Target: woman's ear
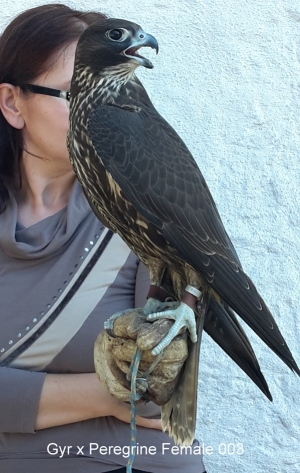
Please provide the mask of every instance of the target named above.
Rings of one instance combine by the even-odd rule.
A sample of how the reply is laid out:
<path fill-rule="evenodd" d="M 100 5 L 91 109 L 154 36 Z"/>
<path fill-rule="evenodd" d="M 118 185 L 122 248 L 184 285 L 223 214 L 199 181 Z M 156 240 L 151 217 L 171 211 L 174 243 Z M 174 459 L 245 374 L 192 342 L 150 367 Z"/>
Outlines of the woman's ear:
<path fill-rule="evenodd" d="M 4 117 L 9 124 L 13 127 L 21 130 L 24 126 L 24 120 L 18 106 L 20 94 L 20 88 L 16 86 L 12 85 L 8 83 L 0 83 L 0 108 Z"/>

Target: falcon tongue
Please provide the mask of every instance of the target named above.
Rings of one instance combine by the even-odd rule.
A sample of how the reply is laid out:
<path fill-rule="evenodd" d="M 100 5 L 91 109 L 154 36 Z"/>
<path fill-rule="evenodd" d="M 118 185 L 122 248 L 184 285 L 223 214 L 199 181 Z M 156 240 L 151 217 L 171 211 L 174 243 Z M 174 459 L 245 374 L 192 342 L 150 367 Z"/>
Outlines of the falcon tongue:
<path fill-rule="evenodd" d="M 137 52 L 139 48 L 135 47 L 131 48 L 130 48 L 126 50 L 126 55 L 129 56 L 137 56 L 141 57 Z"/>
<path fill-rule="evenodd" d="M 131 47 L 124 51 L 124 53 L 123 53 L 126 57 L 135 59 L 139 64 L 147 68 L 152 68 L 154 67 L 150 60 L 140 55 L 137 51 L 142 47 L 147 47 L 146 44 L 145 46 Z"/>

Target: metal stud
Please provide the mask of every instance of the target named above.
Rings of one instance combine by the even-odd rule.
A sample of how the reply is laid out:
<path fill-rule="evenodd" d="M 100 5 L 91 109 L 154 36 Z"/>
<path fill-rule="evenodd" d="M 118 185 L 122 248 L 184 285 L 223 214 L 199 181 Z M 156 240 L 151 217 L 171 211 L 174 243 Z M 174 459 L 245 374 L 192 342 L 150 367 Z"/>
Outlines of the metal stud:
<path fill-rule="evenodd" d="M 27 331 L 31 328 L 28 326 L 24 329 Z"/>
<path fill-rule="evenodd" d="M 89 252 L 89 248 L 86 247 L 84 250 L 87 252 Z"/>
<path fill-rule="evenodd" d="M 51 308 L 51 304 L 47 304 L 47 306 L 46 306 L 48 309 Z"/>
<path fill-rule="evenodd" d="M 22 335 L 21 333 L 18 333 L 17 337 L 18 336 L 19 339 Z"/>
<path fill-rule="evenodd" d="M 95 243 L 92 241 L 89 242 L 91 246 L 92 245 Z"/>
<path fill-rule="evenodd" d="M 60 293 L 64 292 L 63 291 L 61 288 L 57 291 Z"/>
<path fill-rule="evenodd" d="M 99 239 L 100 236 L 97 234 L 95 236 L 96 239 Z"/>
<path fill-rule="evenodd" d="M 79 259 L 83 259 L 84 258 L 81 254 L 79 258 Z"/>
<path fill-rule="evenodd" d="M 39 313 L 41 314 L 39 315 L 44 316 L 45 314 L 45 312 L 43 311 Z"/>
<path fill-rule="evenodd" d="M 0 350 L 2 354 L 3 353 L 5 352 L 5 348 L 3 348 Z"/>
<path fill-rule="evenodd" d="M 34 318 L 33 321 L 35 324 L 37 322 L 37 318 Z"/>
<path fill-rule="evenodd" d="M 8 344 L 9 342 L 9 345 L 11 345 L 13 344 L 13 340 L 9 340 Z"/>

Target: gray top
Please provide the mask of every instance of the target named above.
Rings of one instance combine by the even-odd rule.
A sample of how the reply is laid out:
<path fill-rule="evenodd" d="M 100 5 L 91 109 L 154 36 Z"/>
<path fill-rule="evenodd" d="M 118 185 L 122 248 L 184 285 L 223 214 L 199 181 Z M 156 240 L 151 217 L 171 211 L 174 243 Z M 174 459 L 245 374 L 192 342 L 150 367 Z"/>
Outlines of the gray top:
<path fill-rule="evenodd" d="M 73 189 L 68 207 L 28 228 L 23 227 L 17 223 L 17 206 L 12 194 L 6 210 L 0 217 L 0 314 L 1 322 L 0 345 L 0 473 L 51 473 L 56 470 L 60 472 L 85 473 L 111 471 L 126 465 L 127 461 L 127 451 L 126 446 L 130 445 L 130 426 L 112 417 L 103 417 L 35 432 L 34 427 L 40 394 L 46 373 L 73 373 L 94 372 L 93 357 L 93 345 L 107 318 L 117 311 L 144 304 L 150 278 L 145 269 L 116 234 L 112 237 L 102 255 L 98 257 L 99 250 L 108 232 L 91 211 L 77 181 Z M 173 442 L 166 433 L 139 427 L 137 441 L 140 448 L 134 462 L 134 468 L 157 473 L 183 471 L 199 473 L 204 471 L 199 445 L 196 440 L 192 449 L 172 450 Z M 160 410 L 154 403 L 138 406 L 139 414 L 148 417 L 159 416 Z M 61 453 L 55 454 L 56 446 L 71 446 L 60 459 Z M 78 446 L 83 448 L 78 456 Z"/>

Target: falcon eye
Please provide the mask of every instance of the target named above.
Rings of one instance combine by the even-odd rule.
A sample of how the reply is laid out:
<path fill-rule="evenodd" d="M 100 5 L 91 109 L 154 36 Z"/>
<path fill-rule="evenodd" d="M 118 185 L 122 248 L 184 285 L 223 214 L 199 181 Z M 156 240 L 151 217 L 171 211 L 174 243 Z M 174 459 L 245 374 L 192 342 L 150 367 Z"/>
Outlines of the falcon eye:
<path fill-rule="evenodd" d="M 113 40 L 114 41 L 118 41 L 122 38 L 123 34 L 123 31 L 119 29 L 112 29 L 114 30 L 110 30 L 108 34 L 109 38 Z"/>

